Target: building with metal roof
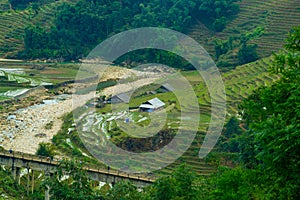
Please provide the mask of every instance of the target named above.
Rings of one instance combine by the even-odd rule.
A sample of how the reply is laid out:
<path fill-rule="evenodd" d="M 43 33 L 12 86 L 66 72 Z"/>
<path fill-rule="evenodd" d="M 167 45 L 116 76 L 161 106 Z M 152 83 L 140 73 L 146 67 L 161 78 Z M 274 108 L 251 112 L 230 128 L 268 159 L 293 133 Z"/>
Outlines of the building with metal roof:
<path fill-rule="evenodd" d="M 154 98 L 150 100 L 148 100 L 148 101 L 144 103 L 139 106 L 140 111 L 147 112 L 152 112 L 159 109 L 163 108 L 165 105 L 164 101 L 163 103 L 159 98 Z"/>
<path fill-rule="evenodd" d="M 167 91 L 165 92 L 173 92 L 175 90 L 173 86 L 168 83 L 166 83 L 162 85 L 161 88 L 165 90 Z"/>
<path fill-rule="evenodd" d="M 112 104 L 121 103 L 129 103 L 130 99 L 130 96 L 126 93 L 121 93 L 116 95 L 111 98 L 111 102 Z"/>

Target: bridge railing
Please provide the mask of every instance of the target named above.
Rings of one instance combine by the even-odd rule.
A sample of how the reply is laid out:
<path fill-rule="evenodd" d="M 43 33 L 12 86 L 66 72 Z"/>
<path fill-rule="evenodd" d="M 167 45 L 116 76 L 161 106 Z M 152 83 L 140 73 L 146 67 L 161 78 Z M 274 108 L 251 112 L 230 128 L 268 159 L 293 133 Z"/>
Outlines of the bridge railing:
<path fill-rule="evenodd" d="M 85 170 L 92 172 L 105 174 L 119 176 L 117 177 L 122 177 L 130 179 L 140 180 L 145 181 L 154 182 L 157 178 L 154 174 L 150 173 L 145 174 L 137 173 L 126 173 L 126 172 L 113 169 L 109 168 L 104 168 L 99 165 L 88 163 L 84 163 L 83 168 Z M 54 158 L 50 159 L 49 157 L 42 156 L 16 151 L 11 151 L 3 149 L 0 149 L 0 155 L 4 156 L 9 157 L 28 160 L 28 161 L 32 161 L 42 163 L 55 165 L 59 165 L 59 163 L 64 160 L 62 159 L 58 159 Z"/>

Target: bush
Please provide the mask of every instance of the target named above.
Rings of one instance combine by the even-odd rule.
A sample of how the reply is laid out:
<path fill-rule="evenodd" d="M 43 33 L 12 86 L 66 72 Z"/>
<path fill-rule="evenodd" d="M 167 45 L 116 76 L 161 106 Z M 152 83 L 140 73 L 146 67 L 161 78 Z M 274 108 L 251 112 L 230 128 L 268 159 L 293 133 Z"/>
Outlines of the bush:
<path fill-rule="evenodd" d="M 252 62 L 258 59 L 257 50 L 256 52 L 257 47 L 256 43 L 255 45 L 251 45 L 243 44 L 240 49 L 238 53 L 238 57 L 240 64 L 244 64 L 247 63 Z"/>
<path fill-rule="evenodd" d="M 53 158 L 54 154 L 55 155 L 52 145 L 49 143 L 40 143 L 39 146 L 38 151 L 37 149 L 36 155 L 48 157 Z"/>
<path fill-rule="evenodd" d="M 221 32 L 226 26 L 226 19 L 225 17 L 221 17 L 221 18 L 215 20 L 213 24 L 213 29 L 217 32 Z"/>
<path fill-rule="evenodd" d="M 55 122 L 51 121 L 45 125 L 45 129 L 47 130 L 51 130 L 53 127 L 54 123 Z"/>

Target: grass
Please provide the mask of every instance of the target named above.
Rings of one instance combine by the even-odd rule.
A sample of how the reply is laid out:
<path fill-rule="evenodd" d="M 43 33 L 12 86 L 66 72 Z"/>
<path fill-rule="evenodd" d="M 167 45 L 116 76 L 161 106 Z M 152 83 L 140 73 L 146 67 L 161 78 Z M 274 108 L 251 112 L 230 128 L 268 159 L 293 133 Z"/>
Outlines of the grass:
<path fill-rule="evenodd" d="M 8 91 L 20 89 L 23 89 L 23 87 L 19 87 L 9 86 L 3 86 L 1 85 L 0 89 L 0 93 L 4 93 Z"/>
<path fill-rule="evenodd" d="M 49 63 L 34 63 L 27 62 L 23 63 L 3 63 L 2 66 L 4 68 L 20 68 L 24 70 L 25 74 L 14 74 L 10 75 L 6 74 L 6 76 L 9 76 L 14 79 L 19 80 L 27 81 L 30 83 L 28 84 L 33 83 L 40 84 L 43 82 L 53 83 L 54 85 L 62 83 L 69 81 L 73 81 L 76 77 L 80 65 L 78 64 L 71 64 L 67 63 L 63 64 Z M 85 76 L 91 76 L 91 74 L 87 72 L 80 72 Z M 21 84 L 20 87 L 22 87 Z"/>
<path fill-rule="evenodd" d="M 1 96 L 0 97 L 0 101 L 5 100 L 11 99 L 9 97 Z M 0 106 L 0 110 L 4 109 L 2 108 L 4 107 Z"/>

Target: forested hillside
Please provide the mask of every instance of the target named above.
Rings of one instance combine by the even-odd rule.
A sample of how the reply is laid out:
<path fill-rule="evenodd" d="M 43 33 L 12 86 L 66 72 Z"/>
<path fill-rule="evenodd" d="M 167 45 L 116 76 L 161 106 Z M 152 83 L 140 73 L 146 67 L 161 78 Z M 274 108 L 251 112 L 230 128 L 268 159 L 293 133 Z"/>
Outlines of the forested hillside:
<path fill-rule="evenodd" d="M 195 0 L 186 2 L 169 0 L 145 1 L 94 1 L 88 0 L 66 1 L 41 1 L 1 0 L 2 9 L 0 24 L 0 56 L 27 59 L 46 59 L 77 60 L 88 54 L 89 51 L 106 38 L 122 31 L 138 27 L 156 26 L 170 28 L 190 35 L 202 44 L 212 56 L 220 67 L 230 67 L 249 62 L 271 55 L 272 51 L 277 51 L 282 45 L 285 37 L 289 30 L 300 22 L 300 14 L 297 0 L 279 2 L 272 0 L 261 2 L 256 0 L 230 1 L 215 0 L 209 1 Z M 146 58 L 134 55 L 138 62 Z M 184 67 L 185 63 L 179 62 L 180 67 Z"/>

